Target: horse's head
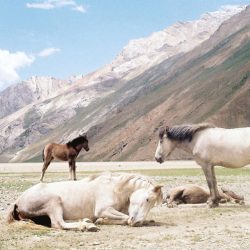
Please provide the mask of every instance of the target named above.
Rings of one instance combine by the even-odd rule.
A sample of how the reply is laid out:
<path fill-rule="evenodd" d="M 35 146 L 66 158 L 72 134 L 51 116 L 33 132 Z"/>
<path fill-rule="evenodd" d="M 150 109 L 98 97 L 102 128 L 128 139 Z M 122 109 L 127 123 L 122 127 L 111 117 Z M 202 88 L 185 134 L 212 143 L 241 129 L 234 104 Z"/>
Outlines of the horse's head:
<path fill-rule="evenodd" d="M 78 137 L 81 138 L 81 142 L 82 146 L 85 150 L 85 151 L 89 151 L 88 141 L 87 136 L 86 134 L 83 134 Z"/>
<path fill-rule="evenodd" d="M 164 157 L 166 157 L 172 152 L 176 145 L 176 143 L 170 139 L 169 139 L 167 135 L 169 129 L 168 125 L 167 127 L 163 128 L 160 129 L 159 134 L 159 140 L 157 148 L 155 154 L 155 159 L 157 162 L 162 163 L 164 162 Z"/>
<path fill-rule="evenodd" d="M 128 224 L 132 226 L 140 226 L 145 220 L 151 208 L 156 204 L 160 204 L 162 201 L 163 196 L 161 188 L 162 186 L 158 185 L 158 186 L 147 188 L 142 188 L 135 191 L 130 197 L 129 212 L 128 210 L 129 214 Z"/>

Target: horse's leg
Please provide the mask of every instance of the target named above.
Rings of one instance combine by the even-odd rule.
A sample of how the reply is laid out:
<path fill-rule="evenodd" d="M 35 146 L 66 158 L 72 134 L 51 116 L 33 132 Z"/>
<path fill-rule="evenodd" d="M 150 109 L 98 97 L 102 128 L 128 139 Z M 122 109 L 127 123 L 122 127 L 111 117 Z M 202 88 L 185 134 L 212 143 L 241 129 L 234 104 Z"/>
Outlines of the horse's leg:
<path fill-rule="evenodd" d="M 72 162 L 72 163 L 73 177 L 75 181 L 76 179 L 76 167 L 75 158 Z"/>
<path fill-rule="evenodd" d="M 178 187 L 176 188 L 170 192 L 168 201 L 167 202 L 167 206 L 170 208 L 172 208 L 177 205 L 177 202 L 176 202 L 182 195 L 184 191 L 184 188 L 182 187 Z"/>
<path fill-rule="evenodd" d="M 77 230 L 86 231 L 84 230 L 91 231 L 98 231 L 99 229 L 88 219 L 83 219 L 82 221 L 74 222 L 65 222 L 63 218 L 63 208 L 61 200 L 58 196 L 49 203 L 48 210 L 48 215 L 51 221 L 51 227 L 56 228 L 68 230 Z"/>
<path fill-rule="evenodd" d="M 234 199 L 221 191 L 219 191 L 219 194 L 221 198 L 219 202 L 221 203 L 225 203 L 231 201 L 229 202 L 234 202 Z"/>
<path fill-rule="evenodd" d="M 129 216 L 125 214 L 118 211 L 112 207 L 109 207 L 104 210 L 100 211 L 102 212 L 97 212 L 95 213 L 95 217 L 99 218 L 96 222 L 99 224 L 117 224 L 115 225 L 127 224 L 127 222 L 129 218 Z"/>
<path fill-rule="evenodd" d="M 69 175 L 68 179 L 71 180 L 73 180 L 73 164 L 72 159 L 69 159 L 68 163 L 69 165 Z"/>
<path fill-rule="evenodd" d="M 212 175 L 213 179 L 212 177 L 212 183 L 214 191 L 214 197 L 215 203 L 219 204 L 219 202 L 221 198 L 221 197 L 218 190 L 217 182 L 215 174 L 215 168 L 214 166 L 211 167 Z"/>
<path fill-rule="evenodd" d="M 214 166 L 210 164 L 202 163 L 204 164 L 201 164 L 203 171 L 205 175 L 206 179 L 210 192 L 210 196 L 211 196 L 208 202 L 210 208 L 219 206 L 219 202 L 220 198 L 219 191 L 218 191 L 216 178 L 214 170 Z"/>
<path fill-rule="evenodd" d="M 69 180 L 76 180 L 76 167 L 75 160 L 74 158 L 70 158 L 69 161 Z"/>
<path fill-rule="evenodd" d="M 53 159 L 53 157 L 51 156 L 46 156 L 44 160 L 44 162 L 41 175 L 40 180 L 42 183 L 44 176 L 44 175 L 48 167 Z"/>

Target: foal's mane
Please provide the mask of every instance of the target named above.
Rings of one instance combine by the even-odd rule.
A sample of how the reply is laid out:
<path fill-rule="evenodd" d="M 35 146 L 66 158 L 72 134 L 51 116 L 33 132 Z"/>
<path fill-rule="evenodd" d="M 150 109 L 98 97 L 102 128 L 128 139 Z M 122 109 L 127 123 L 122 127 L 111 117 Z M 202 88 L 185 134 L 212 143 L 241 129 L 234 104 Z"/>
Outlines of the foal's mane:
<path fill-rule="evenodd" d="M 191 142 L 194 135 L 196 133 L 199 131 L 201 131 L 208 128 L 212 128 L 216 127 L 212 124 L 206 123 L 200 123 L 202 124 L 198 124 L 182 125 L 174 126 L 167 128 L 166 133 L 168 138 L 172 140 L 179 141 L 183 141 L 187 140 L 190 142 Z"/>
<path fill-rule="evenodd" d="M 80 144 L 81 144 L 85 141 L 87 140 L 86 136 L 83 136 L 81 135 L 68 142 L 65 144 L 69 147 L 73 147 L 74 148 Z"/>

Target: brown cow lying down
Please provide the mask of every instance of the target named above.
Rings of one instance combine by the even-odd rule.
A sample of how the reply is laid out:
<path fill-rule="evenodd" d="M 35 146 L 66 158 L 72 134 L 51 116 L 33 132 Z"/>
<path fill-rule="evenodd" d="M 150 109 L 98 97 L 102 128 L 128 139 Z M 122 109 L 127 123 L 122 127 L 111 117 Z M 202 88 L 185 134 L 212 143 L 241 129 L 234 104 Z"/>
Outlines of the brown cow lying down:
<path fill-rule="evenodd" d="M 179 204 L 192 204 L 205 203 L 209 200 L 210 194 L 208 190 L 200 186 L 193 184 L 188 184 L 186 185 L 180 186 L 170 189 L 167 195 L 167 203 L 168 207 L 173 207 Z M 229 202 L 236 202 L 234 203 L 244 204 L 244 197 L 236 194 L 232 191 L 228 190 L 224 188 L 220 188 L 219 191 L 221 198 L 220 202 L 222 203 Z"/>

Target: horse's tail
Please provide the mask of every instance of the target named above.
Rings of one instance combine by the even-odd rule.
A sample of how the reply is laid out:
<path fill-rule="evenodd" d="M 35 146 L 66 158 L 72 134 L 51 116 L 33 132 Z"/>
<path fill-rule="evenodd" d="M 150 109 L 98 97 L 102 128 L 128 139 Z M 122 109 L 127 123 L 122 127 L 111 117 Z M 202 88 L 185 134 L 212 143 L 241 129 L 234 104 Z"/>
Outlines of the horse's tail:
<path fill-rule="evenodd" d="M 45 159 L 44 152 L 45 148 L 43 148 L 42 155 L 43 163 Z"/>
<path fill-rule="evenodd" d="M 11 223 L 16 220 L 20 220 L 19 219 L 17 208 L 17 205 L 14 203 L 10 205 L 8 209 L 6 219 L 7 223 Z"/>

